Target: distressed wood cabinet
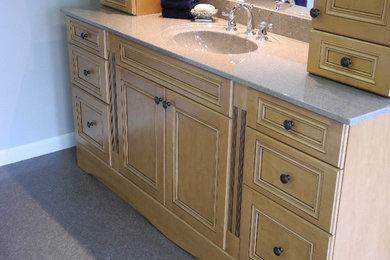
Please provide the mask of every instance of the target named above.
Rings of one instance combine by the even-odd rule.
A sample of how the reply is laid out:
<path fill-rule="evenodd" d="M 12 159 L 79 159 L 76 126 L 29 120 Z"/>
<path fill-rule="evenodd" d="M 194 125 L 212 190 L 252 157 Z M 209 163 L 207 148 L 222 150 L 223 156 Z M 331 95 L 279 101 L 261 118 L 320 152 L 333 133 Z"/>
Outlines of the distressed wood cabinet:
<path fill-rule="evenodd" d="M 77 146 L 77 158 L 79 166 L 96 177 L 143 215 L 166 236 L 199 259 L 320 259 L 333 260 L 390 259 L 390 221 L 390 208 L 387 204 L 390 179 L 389 169 L 390 113 L 351 126 L 340 123 L 212 73 L 76 19 L 67 17 L 69 55 Z"/>

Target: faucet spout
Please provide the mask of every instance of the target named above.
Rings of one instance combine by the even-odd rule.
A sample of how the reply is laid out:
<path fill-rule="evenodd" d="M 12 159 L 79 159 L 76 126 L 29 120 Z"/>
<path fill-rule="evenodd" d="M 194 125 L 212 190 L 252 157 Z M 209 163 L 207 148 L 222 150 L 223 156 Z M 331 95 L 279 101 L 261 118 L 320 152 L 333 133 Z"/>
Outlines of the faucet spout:
<path fill-rule="evenodd" d="M 241 8 L 244 8 L 247 14 L 247 29 L 245 33 L 250 36 L 254 35 L 253 28 L 254 30 L 254 25 L 252 12 L 253 5 L 249 5 L 242 3 L 237 3 L 231 10 L 228 14 L 224 14 L 229 17 L 228 27 L 227 30 L 230 31 L 234 31 L 236 30 L 235 25 L 236 25 L 235 21 L 236 11 Z"/>

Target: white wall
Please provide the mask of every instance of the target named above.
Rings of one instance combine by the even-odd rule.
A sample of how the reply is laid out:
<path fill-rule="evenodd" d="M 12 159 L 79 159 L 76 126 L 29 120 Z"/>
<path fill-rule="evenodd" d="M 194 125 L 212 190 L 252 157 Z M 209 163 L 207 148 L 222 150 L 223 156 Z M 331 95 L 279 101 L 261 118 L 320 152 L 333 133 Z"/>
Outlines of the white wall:
<path fill-rule="evenodd" d="M 97 0 L 0 0 L 2 10 L 0 16 L 0 119 L 0 166 L 12 162 L 17 161 L 74 145 L 72 134 L 74 130 L 72 118 L 71 99 L 64 16 L 59 9 L 66 7 L 86 7 L 99 4 Z"/>

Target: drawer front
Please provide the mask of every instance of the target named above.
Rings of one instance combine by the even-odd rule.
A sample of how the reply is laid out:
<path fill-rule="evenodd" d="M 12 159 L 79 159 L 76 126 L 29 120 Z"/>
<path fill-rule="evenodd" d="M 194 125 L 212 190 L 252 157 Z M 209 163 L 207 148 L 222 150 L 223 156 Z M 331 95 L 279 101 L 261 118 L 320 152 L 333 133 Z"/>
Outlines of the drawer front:
<path fill-rule="evenodd" d="M 111 164 L 111 142 L 109 128 L 110 130 L 109 106 L 78 88 L 74 86 L 72 90 L 74 113 L 74 119 L 76 131 L 76 141 L 94 154 L 106 163 Z"/>
<path fill-rule="evenodd" d="M 340 195 L 341 172 L 338 169 L 309 156 L 256 131 L 248 128 L 246 134 L 244 183 L 255 190 L 264 194 L 316 225 L 331 233 L 335 233 L 335 221 L 337 214 L 338 199 Z"/>
<path fill-rule="evenodd" d="M 108 55 L 106 43 L 106 32 L 103 30 L 88 24 L 67 16 L 66 18 L 67 28 L 67 33 L 68 41 L 103 58 L 107 59 Z"/>
<path fill-rule="evenodd" d="M 242 229 L 240 239 L 240 259 L 272 260 L 273 259 L 297 259 L 301 260 L 322 259 L 331 259 L 331 253 L 329 249 L 333 238 L 325 232 L 306 222 L 265 197 L 245 187 L 243 188 L 243 201 L 241 225 Z"/>
<path fill-rule="evenodd" d="M 341 168 L 343 164 L 345 146 L 348 127 L 337 122 L 306 110 L 250 89 L 248 92 L 248 111 L 247 115 L 248 121 L 248 126 L 256 129 L 313 156 Z"/>
<path fill-rule="evenodd" d="M 312 19 L 312 24 L 313 28 L 338 34 L 386 45 L 390 45 L 390 25 L 388 21 L 390 9 L 390 5 L 388 0 L 376 0 L 372 1 L 362 0 L 316 0 L 313 7 L 319 9 L 321 13 L 318 17 Z"/>
<path fill-rule="evenodd" d="M 118 10 L 119 10 L 132 14 L 136 15 L 136 8 L 135 1 L 137 0 L 100 0 L 101 5 L 102 4 Z"/>
<path fill-rule="evenodd" d="M 69 44 L 68 46 L 69 52 L 69 59 L 71 68 L 71 75 L 72 83 L 77 85 L 84 90 L 107 103 L 110 103 L 109 90 L 109 82 L 108 65 L 108 61 L 97 56 L 89 53 L 73 45 Z"/>
<path fill-rule="evenodd" d="M 323 76 L 338 81 L 385 96 L 390 96 L 390 76 L 386 69 L 390 66 L 390 48 L 357 40 L 321 32 L 312 30 L 311 35 L 311 42 L 309 51 L 308 68 L 309 72 Z M 348 61 L 345 65 L 342 63 Z"/>
<path fill-rule="evenodd" d="M 116 54 L 116 61 L 119 66 L 129 69 L 161 85 L 196 101 L 206 106 L 226 115 L 231 115 L 232 105 L 232 85 L 230 80 L 221 77 L 172 58 L 130 41 L 122 39 L 114 35 L 110 35 L 110 40 L 113 50 Z"/>

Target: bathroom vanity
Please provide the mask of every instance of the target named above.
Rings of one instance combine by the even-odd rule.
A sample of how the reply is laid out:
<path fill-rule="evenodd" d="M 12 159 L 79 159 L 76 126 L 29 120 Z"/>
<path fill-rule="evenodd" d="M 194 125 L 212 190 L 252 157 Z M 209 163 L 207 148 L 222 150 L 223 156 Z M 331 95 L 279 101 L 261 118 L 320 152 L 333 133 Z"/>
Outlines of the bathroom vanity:
<path fill-rule="evenodd" d="M 256 44 L 256 50 L 236 54 L 209 52 L 210 44 L 196 47 L 186 43 L 180 44 L 174 40 L 178 34 L 193 31 L 211 31 L 222 33 L 226 22 L 218 20 L 212 27 L 181 20 L 161 18 L 158 14 L 143 16 L 130 16 L 104 8 L 97 10 L 65 9 L 68 43 L 78 163 L 81 168 L 94 176 L 127 202 L 170 239 L 199 259 L 390 259 L 390 205 L 387 201 L 390 195 L 390 100 L 379 96 L 306 73 L 308 44 L 271 33 L 269 42 L 260 42 L 242 35 L 246 28 L 240 27 L 236 35 Z"/>

